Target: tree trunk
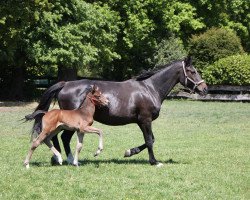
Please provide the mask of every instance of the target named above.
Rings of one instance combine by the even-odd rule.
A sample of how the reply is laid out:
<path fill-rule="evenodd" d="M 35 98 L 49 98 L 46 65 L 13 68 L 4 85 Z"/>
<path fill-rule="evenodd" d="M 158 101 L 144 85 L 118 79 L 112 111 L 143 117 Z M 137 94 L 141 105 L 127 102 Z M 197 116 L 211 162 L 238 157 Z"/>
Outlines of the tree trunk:
<path fill-rule="evenodd" d="M 24 71 L 23 67 L 19 66 L 18 67 L 14 67 L 12 73 L 11 82 L 9 92 L 8 99 L 17 101 L 24 100 Z"/>
<path fill-rule="evenodd" d="M 68 81 L 77 80 L 77 69 L 75 67 L 69 68 L 64 67 L 62 66 L 58 66 L 58 81 Z"/>

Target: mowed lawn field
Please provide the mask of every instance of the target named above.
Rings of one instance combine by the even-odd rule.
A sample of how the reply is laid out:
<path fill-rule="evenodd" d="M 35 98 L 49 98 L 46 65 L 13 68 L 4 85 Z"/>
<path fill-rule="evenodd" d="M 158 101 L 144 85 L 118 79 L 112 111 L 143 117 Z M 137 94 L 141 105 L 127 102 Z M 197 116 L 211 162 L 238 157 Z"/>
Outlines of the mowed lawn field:
<path fill-rule="evenodd" d="M 35 104 L 22 104 L 18 106 L 0 107 L 0 199 L 90 199 L 144 199 L 236 199 L 250 199 L 250 103 L 233 103 L 186 101 L 164 101 L 159 118 L 153 122 L 153 129 L 156 140 L 154 146 L 155 157 L 165 165 L 160 168 L 148 165 L 148 154 L 146 150 L 130 158 L 123 158 L 125 150 L 145 143 L 142 135 L 136 124 L 113 127 L 100 124 L 95 121 L 94 125 L 104 130 L 104 151 L 96 158 L 92 156 L 98 146 L 98 137 L 94 135 L 85 135 L 84 147 L 80 155 L 81 166 L 77 168 L 66 164 L 66 162 L 61 166 L 51 166 L 50 159 L 52 154 L 45 145 L 40 145 L 33 155 L 29 170 L 24 168 L 23 161 L 30 146 L 30 137 L 29 133 L 32 126 L 31 122 L 22 124 L 19 120 L 34 109 Z M 75 150 L 76 136 L 72 138 L 71 148 Z M 63 150 L 63 158 L 67 159 Z"/>

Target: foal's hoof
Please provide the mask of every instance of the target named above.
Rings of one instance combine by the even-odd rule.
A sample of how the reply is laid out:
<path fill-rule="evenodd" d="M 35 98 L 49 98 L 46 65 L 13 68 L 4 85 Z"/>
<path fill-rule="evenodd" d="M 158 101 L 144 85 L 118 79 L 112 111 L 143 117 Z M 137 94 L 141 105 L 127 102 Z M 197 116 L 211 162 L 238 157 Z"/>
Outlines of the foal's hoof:
<path fill-rule="evenodd" d="M 24 164 L 26 169 L 29 169 L 30 168 L 29 164 Z"/>
<path fill-rule="evenodd" d="M 80 163 L 78 162 L 73 162 L 72 165 L 76 167 L 79 167 Z"/>
<path fill-rule="evenodd" d="M 131 152 L 130 149 L 128 150 L 126 150 L 124 156 L 125 157 L 130 157 L 131 156 Z"/>

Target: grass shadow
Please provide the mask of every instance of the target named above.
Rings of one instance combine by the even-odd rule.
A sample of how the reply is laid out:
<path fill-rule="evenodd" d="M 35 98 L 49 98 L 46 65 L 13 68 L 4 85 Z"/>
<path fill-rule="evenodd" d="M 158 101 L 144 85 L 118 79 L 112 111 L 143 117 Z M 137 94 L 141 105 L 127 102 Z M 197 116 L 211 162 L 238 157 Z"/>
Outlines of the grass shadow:
<path fill-rule="evenodd" d="M 148 165 L 149 163 L 149 161 L 144 159 L 112 159 L 108 159 L 104 160 L 104 159 L 93 160 L 89 159 L 84 159 L 86 160 L 79 160 L 79 163 L 82 165 L 93 164 L 97 166 L 104 163 L 105 164 L 116 164 L 121 165 L 119 164 L 125 165 L 129 164 L 144 165 Z M 172 160 L 174 159 L 170 159 L 166 161 L 161 162 L 164 164 L 187 164 L 189 163 L 180 162 Z"/>
<path fill-rule="evenodd" d="M 83 168 L 86 164 L 87 165 L 91 164 L 98 168 L 100 165 L 101 164 L 108 164 L 127 165 L 149 165 L 149 161 L 145 159 L 86 159 L 82 160 L 79 160 L 80 167 L 82 166 Z M 46 167 L 57 166 L 61 166 L 57 163 L 53 162 L 39 162 L 35 161 L 37 162 L 31 162 L 30 165 L 38 167 Z M 187 164 L 191 164 L 186 162 L 181 162 L 173 160 L 174 159 L 170 159 L 162 162 L 164 164 L 170 165 Z M 63 161 L 62 165 L 64 166 L 66 165 L 70 165 L 66 162 L 68 161 Z"/>

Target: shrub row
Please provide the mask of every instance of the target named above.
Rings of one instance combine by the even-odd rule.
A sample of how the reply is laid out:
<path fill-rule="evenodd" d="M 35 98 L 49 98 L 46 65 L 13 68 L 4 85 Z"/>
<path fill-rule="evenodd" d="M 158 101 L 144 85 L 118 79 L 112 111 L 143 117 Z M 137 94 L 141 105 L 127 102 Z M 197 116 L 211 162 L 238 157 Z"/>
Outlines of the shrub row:
<path fill-rule="evenodd" d="M 207 83 L 213 85 L 217 84 L 226 85 L 250 85 L 250 55 L 245 54 L 243 55 L 235 55 L 224 58 L 221 59 L 210 65 L 203 70 L 203 76 Z"/>
<path fill-rule="evenodd" d="M 245 53 L 244 52 L 241 43 L 240 38 L 232 31 L 222 28 L 212 28 L 202 34 L 198 35 L 193 35 L 189 43 L 189 52 L 194 58 L 193 60 L 196 67 L 201 71 L 208 65 L 213 63 L 218 60 L 232 55 Z"/>

